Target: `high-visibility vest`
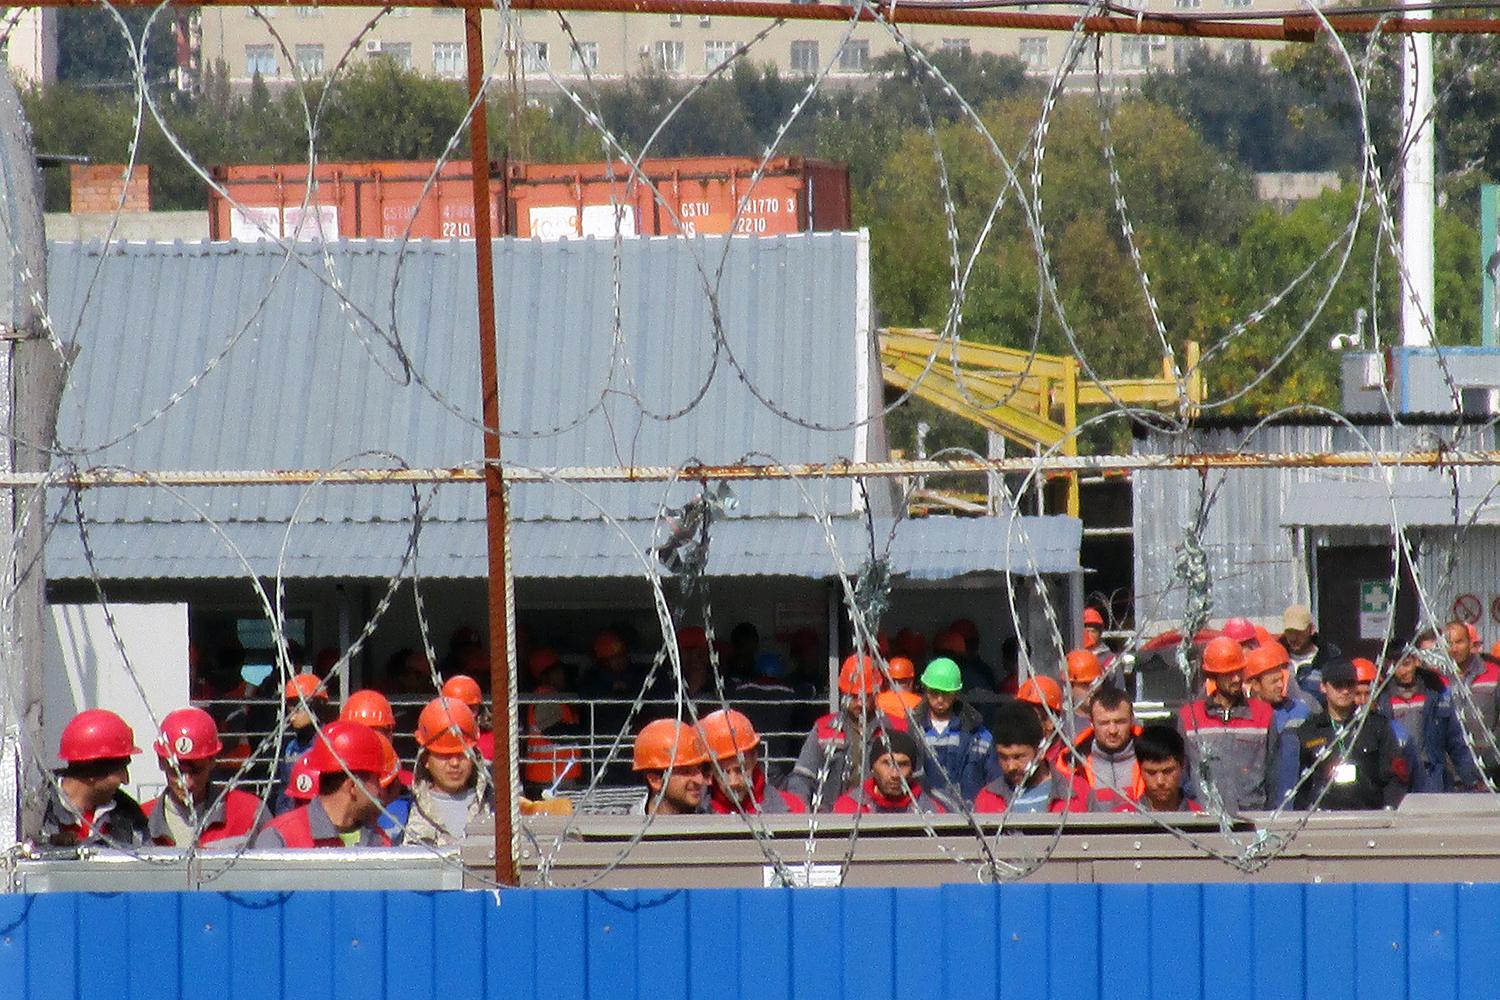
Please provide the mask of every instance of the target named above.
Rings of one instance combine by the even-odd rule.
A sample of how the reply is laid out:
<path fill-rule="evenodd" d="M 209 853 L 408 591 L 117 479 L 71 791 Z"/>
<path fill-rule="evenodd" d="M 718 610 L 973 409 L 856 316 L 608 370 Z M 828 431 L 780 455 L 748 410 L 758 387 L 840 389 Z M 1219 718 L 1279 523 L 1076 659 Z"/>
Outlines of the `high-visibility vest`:
<path fill-rule="evenodd" d="M 523 741 L 522 781 L 533 784 L 551 786 L 563 780 L 580 778 L 582 774 L 579 753 L 576 748 L 558 744 L 544 735 L 538 725 L 536 704 L 526 707 L 526 735 Z M 578 725 L 579 718 L 577 710 L 571 705 L 560 705 L 561 721 L 568 725 Z"/>

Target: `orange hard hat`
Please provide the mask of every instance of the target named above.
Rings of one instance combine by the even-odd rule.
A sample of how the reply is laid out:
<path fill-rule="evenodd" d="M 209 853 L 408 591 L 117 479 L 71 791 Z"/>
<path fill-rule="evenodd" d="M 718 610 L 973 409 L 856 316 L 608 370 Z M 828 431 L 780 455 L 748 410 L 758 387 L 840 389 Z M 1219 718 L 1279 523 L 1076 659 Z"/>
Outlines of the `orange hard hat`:
<path fill-rule="evenodd" d="M 620 636 L 611 630 L 604 630 L 597 634 L 592 645 L 593 658 L 600 660 L 610 659 L 624 653 L 626 648 L 624 643 Z"/>
<path fill-rule="evenodd" d="M 968 651 L 968 644 L 962 634 L 950 629 L 944 631 L 933 639 L 933 651 L 959 656 L 966 656 Z"/>
<path fill-rule="evenodd" d="M 871 657 L 852 654 L 843 661 L 840 671 L 838 685 L 840 692 L 847 695 L 876 693 L 881 687 L 881 677 Z"/>
<path fill-rule="evenodd" d="M 400 760 L 390 739 L 382 733 L 376 732 L 377 737 L 381 740 L 381 746 L 383 766 L 379 781 L 380 788 L 389 788 L 400 776 Z"/>
<path fill-rule="evenodd" d="M 1062 695 L 1060 685 L 1051 677 L 1035 676 L 1022 683 L 1018 688 L 1016 697 L 1018 701 L 1047 706 L 1054 712 L 1060 712 L 1062 708 Z"/>
<path fill-rule="evenodd" d="M 1086 627 L 1103 628 L 1105 623 L 1102 615 L 1100 611 L 1093 607 L 1089 607 L 1084 610 L 1082 617 L 1082 624 Z"/>
<path fill-rule="evenodd" d="M 394 728 L 395 720 L 391 704 L 385 696 L 378 691 L 363 689 L 351 693 L 339 715 L 340 720 L 356 722 L 375 728 Z"/>
<path fill-rule="evenodd" d="M 876 696 L 876 704 L 878 709 L 889 718 L 904 722 L 908 712 L 914 709 L 924 700 L 922 696 L 910 691 L 884 691 Z"/>
<path fill-rule="evenodd" d="M 1068 652 L 1066 658 L 1066 675 L 1070 684 L 1091 684 L 1102 676 L 1103 670 L 1096 655 L 1090 651 L 1078 649 Z"/>
<path fill-rule="evenodd" d="M 533 680 L 538 680 L 546 673 L 561 663 L 561 658 L 555 648 L 543 646 L 533 650 L 527 659 L 527 670 L 529 677 Z"/>
<path fill-rule="evenodd" d="M 462 753 L 475 745 L 478 737 L 477 724 L 472 711 L 460 701 L 440 696 L 429 702 L 420 713 L 415 733 L 416 742 L 427 752 L 439 754 L 453 754 Z"/>
<path fill-rule="evenodd" d="M 321 700 L 326 701 L 328 697 L 326 690 L 322 686 L 322 680 L 314 673 L 299 673 L 290 678 L 284 687 L 284 700 L 290 702 L 301 700 Z"/>
<path fill-rule="evenodd" d="M 891 657 L 887 665 L 890 678 L 895 681 L 914 681 L 916 677 L 915 664 L 909 659 L 903 656 Z"/>
<path fill-rule="evenodd" d="M 1500 641 L 1496 641 L 1492 646 L 1490 652 L 1491 656 L 1500 660 Z"/>
<path fill-rule="evenodd" d="M 1283 668 L 1285 661 L 1289 662 L 1285 649 L 1278 643 L 1258 647 L 1245 654 L 1243 672 L 1246 680 Z"/>
<path fill-rule="evenodd" d="M 1231 674 L 1241 671 L 1245 665 L 1245 653 L 1239 642 L 1228 636 L 1220 636 L 1207 643 L 1203 650 L 1202 666 L 1205 673 L 1214 674 Z"/>
<path fill-rule="evenodd" d="M 1362 684 L 1372 684 L 1376 681 L 1378 674 L 1378 669 L 1375 663 L 1365 658 L 1353 658 L 1351 662 L 1355 669 L 1356 675 L 1356 682 Z"/>
<path fill-rule="evenodd" d="M 464 674 L 457 674 L 448 679 L 444 684 L 440 692 L 442 696 L 456 700 L 473 709 L 479 707 L 483 700 L 482 692 L 478 683 L 474 678 Z"/>
<path fill-rule="evenodd" d="M 691 726 L 674 719 L 659 719 L 647 724 L 635 738 L 633 753 L 633 770 L 638 772 L 647 770 L 664 771 L 670 768 L 686 767 L 705 763 L 708 759 L 708 750 L 701 735 Z"/>
<path fill-rule="evenodd" d="M 738 754 L 748 753 L 759 747 L 761 740 L 752 723 L 744 714 L 734 709 L 727 708 L 718 710 L 702 717 L 700 724 L 708 751 L 719 760 L 733 759 Z"/>

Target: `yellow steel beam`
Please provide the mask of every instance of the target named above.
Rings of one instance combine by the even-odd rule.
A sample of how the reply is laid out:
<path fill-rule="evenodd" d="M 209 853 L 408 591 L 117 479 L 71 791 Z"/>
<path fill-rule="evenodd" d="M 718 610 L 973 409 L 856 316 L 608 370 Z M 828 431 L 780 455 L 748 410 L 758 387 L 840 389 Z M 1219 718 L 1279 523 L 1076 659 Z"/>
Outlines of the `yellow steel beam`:
<path fill-rule="evenodd" d="M 1061 426 L 1046 418 L 1011 405 L 1004 405 L 984 409 L 976 408 L 962 393 L 950 377 L 929 370 L 915 391 L 921 398 L 947 411 L 1002 435 L 1028 448 L 1038 444 L 1049 448 L 1065 436 L 1066 432 Z M 898 388 L 909 389 L 915 385 L 921 365 L 886 367 L 885 380 Z"/>

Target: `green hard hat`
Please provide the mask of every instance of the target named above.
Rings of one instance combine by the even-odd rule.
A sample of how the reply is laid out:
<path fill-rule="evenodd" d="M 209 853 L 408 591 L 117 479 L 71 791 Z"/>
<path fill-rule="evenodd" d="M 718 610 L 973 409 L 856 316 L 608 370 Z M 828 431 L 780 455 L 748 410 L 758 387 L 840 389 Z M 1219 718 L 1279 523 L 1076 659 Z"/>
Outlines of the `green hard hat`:
<path fill-rule="evenodd" d="M 963 687 L 959 665 L 951 658 L 941 657 L 930 662 L 921 676 L 921 682 L 928 689 L 945 692 L 959 692 Z"/>

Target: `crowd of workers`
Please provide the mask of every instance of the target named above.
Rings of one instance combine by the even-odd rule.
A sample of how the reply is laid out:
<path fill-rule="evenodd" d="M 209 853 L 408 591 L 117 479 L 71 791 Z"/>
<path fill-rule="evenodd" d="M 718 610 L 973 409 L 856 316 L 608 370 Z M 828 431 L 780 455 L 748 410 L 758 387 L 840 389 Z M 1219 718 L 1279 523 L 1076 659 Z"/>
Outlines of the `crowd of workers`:
<path fill-rule="evenodd" d="M 607 630 L 594 640 L 594 670 L 573 684 L 554 651 L 541 647 L 526 651 L 527 688 L 559 695 L 522 721 L 523 737 L 562 747 L 569 697 L 615 697 L 634 735 L 629 767 L 645 790 L 641 809 L 655 814 L 834 813 L 1246 812 L 1276 808 L 1375 809 L 1395 806 L 1406 793 L 1480 790 L 1500 772 L 1495 733 L 1500 660 L 1479 651 L 1472 628 L 1458 621 L 1417 636 L 1385 671 L 1321 641 L 1308 608 L 1291 606 L 1277 635 L 1240 618 L 1189 640 L 1200 683 L 1170 723 L 1142 724 L 1123 685 L 1126 665 L 1103 641 L 1100 613 L 1084 612 L 1084 646 L 1067 653 L 1054 675 L 992 671 L 970 652 L 978 630 L 961 619 L 928 643 L 911 629 L 878 641 L 878 655 L 849 654 L 838 673 L 838 710 L 810 720 L 791 770 L 775 775 L 765 766 L 765 712 L 796 704 L 800 681 L 753 648 L 747 673 L 715 677 L 705 631 L 686 627 L 677 633 L 684 701 L 668 698 L 671 713 L 629 713 L 646 680 L 619 635 Z M 142 808 L 123 791 L 131 758 L 140 752 L 129 725 L 105 708 L 81 711 L 64 730 L 41 837 L 52 844 L 296 847 L 452 844 L 494 808 L 485 763 L 494 753 L 482 685 L 467 674 L 452 674 L 416 717 L 414 768 L 405 772 L 394 745 L 398 719 L 389 698 L 372 688 L 354 692 L 335 713 L 323 677 L 304 671 L 284 685 L 288 732 L 264 799 L 221 779 L 243 763 L 224 746 L 215 717 L 197 706 L 168 713 L 153 745 L 168 787 Z M 555 788 L 582 766 L 566 753 L 546 760 L 542 779 Z"/>

